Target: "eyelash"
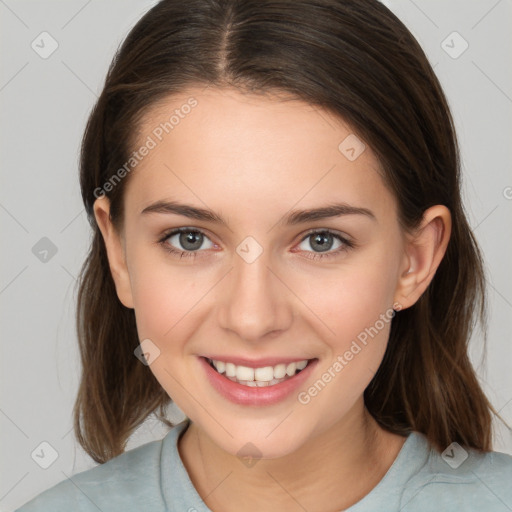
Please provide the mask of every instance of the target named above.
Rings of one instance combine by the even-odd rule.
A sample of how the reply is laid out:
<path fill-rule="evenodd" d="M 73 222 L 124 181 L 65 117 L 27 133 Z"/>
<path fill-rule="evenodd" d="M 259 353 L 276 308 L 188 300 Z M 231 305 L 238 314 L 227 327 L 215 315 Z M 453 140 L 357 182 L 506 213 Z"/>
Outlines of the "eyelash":
<path fill-rule="evenodd" d="M 328 229 L 316 229 L 309 232 L 298 242 L 301 243 L 313 235 L 318 234 L 329 234 L 340 241 L 343 245 L 343 246 L 334 251 L 326 253 L 313 253 L 310 251 L 306 251 L 312 256 L 305 256 L 309 259 L 314 260 L 322 260 L 335 257 L 340 253 L 345 252 L 355 247 L 355 243 Z M 199 233 L 208 238 L 204 232 L 196 228 L 191 228 L 183 227 L 181 228 L 174 229 L 164 234 L 162 238 L 158 240 L 158 243 L 162 245 L 164 249 L 173 256 L 181 258 L 196 258 L 199 251 L 181 251 L 174 248 L 167 243 L 168 239 L 177 234 L 184 233 Z"/>

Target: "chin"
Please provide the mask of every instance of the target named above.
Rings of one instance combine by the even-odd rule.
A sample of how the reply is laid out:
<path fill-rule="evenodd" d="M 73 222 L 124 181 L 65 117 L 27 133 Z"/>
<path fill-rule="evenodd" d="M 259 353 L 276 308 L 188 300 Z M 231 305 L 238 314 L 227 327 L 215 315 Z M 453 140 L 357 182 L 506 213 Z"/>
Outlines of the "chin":
<path fill-rule="evenodd" d="M 290 423 L 282 424 L 276 428 L 280 421 L 272 420 L 272 427 L 267 427 L 260 424 L 256 427 L 252 424 L 253 428 L 245 428 L 243 424 L 236 428 L 233 424 L 226 428 L 229 433 L 228 435 L 223 429 L 219 439 L 218 432 L 212 438 L 213 442 L 226 452 L 239 458 L 248 460 L 248 468 L 252 462 L 261 459 L 278 459 L 291 454 L 300 448 L 307 439 L 302 439 L 303 434 L 299 432 L 294 424 Z"/>

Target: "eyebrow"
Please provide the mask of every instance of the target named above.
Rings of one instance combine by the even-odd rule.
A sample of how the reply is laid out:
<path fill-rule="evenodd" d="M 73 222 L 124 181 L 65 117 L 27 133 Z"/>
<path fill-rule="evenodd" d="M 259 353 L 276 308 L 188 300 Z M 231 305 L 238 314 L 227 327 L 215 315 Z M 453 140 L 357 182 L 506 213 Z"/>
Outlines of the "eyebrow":
<path fill-rule="evenodd" d="M 363 215 L 375 221 L 376 217 L 372 211 L 366 208 L 358 207 L 343 203 L 335 203 L 323 207 L 301 210 L 294 210 L 288 213 L 281 219 L 280 223 L 286 225 L 295 225 L 308 222 L 347 215 Z M 152 213 L 167 214 L 176 214 L 196 220 L 218 223 L 227 226 L 227 221 L 220 215 L 208 209 L 200 208 L 174 201 L 157 201 L 142 210 L 141 215 Z"/>

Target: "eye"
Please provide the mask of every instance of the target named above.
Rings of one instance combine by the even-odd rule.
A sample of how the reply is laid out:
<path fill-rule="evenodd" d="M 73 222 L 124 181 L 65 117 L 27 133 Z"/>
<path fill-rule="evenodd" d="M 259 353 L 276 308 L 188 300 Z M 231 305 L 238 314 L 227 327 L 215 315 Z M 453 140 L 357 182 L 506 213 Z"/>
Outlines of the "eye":
<path fill-rule="evenodd" d="M 158 242 L 163 246 L 166 251 L 179 258 L 188 257 L 196 258 L 202 250 L 214 248 L 215 244 L 209 239 L 207 235 L 197 228 L 193 228 L 181 227 L 166 233 Z M 339 234 L 327 229 L 319 229 L 310 232 L 302 239 L 298 249 L 305 252 L 307 258 L 315 260 L 335 257 L 342 253 L 346 252 L 351 248 L 355 247 L 355 244 Z M 205 241 L 209 242 L 205 248 L 203 245 Z M 310 247 L 299 247 L 303 244 Z M 334 245 L 335 250 L 332 250 Z"/>
<path fill-rule="evenodd" d="M 335 257 L 341 253 L 345 252 L 354 247 L 354 243 L 348 240 L 344 237 L 327 229 L 323 229 L 310 232 L 303 238 L 299 247 L 301 249 L 310 254 L 305 257 L 312 259 L 321 259 Z M 331 251 L 334 245 L 336 250 Z M 307 246 L 313 250 L 313 252 L 310 251 Z M 301 247 L 302 243 L 305 246 Z"/>
<path fill-rule="evenodd" d="M 214 247 L 214 245 L 211 241 L 201 230 L 183 227 L 181 228 L 175 229 L 165 234 L 159 241 L 168 252 L 181 258 L 186 257 L 195 257 L 197 252 L 202 249 L 208 249 Z M 206 247 L 202 247 L 205 241 L 209 241 L 210 245 Z"/>

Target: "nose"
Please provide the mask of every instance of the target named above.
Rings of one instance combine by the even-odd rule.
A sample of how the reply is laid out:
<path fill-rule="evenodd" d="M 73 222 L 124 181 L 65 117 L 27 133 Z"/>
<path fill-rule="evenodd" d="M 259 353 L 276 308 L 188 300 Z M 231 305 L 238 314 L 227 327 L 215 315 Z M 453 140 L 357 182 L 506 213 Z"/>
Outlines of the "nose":
<path fill-rule="evenodd" d="M 226 282 L 222 288 L 219 309 L 219 322 L 221 327 L 236 334 L 239 338 L 248 341 L 259 341 L 271 333 L 276 334 L 289 328 L 293 319 L 293 312 L 292 293 L 279 276 L 269 265 L 269 259 L 264 251 L 255 261 L 249 262 L 237 254 L 234 254 L 233 267 L 226 278 Z"/>

